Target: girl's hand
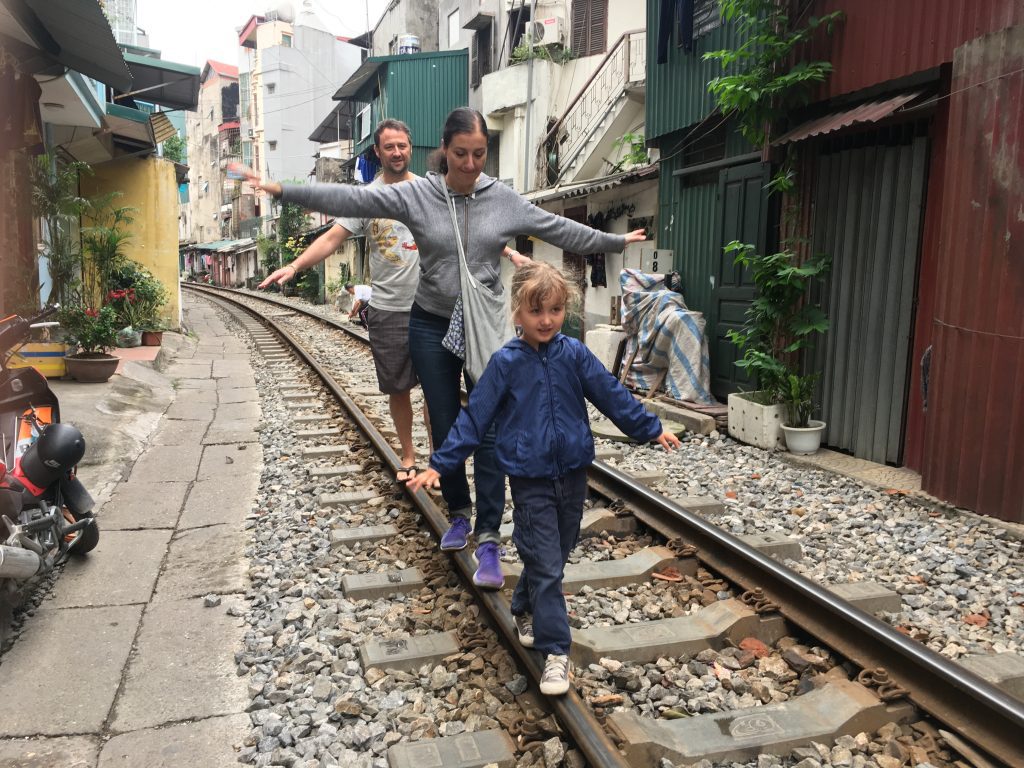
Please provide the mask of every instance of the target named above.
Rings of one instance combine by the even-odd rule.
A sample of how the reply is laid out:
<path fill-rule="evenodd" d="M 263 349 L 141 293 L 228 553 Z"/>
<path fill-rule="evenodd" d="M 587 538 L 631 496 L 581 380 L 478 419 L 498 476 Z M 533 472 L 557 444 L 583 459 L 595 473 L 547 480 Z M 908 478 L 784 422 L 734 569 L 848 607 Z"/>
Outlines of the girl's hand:
<path fill-rule="evenodd" d="M 665 431 L 656 440 L 665 450 L 670 451 L 681 446 L 681 442 L 676 435 L 671 432 Z"/>
<path fill-rule="evenodd" d="M 645 241 L 649 238 L 646 237 L 646 230 L 642 228 L 628 233 L 625 236 L 625 240 L 626 244 Z"/>
<path fill-rule="evenodd" d="M 406 482 L 406 488 L 411 492 L 415 492 L 419 490 L 424 486 L 433 487 L 433 485 L 440 477 L 439 473 L 435 470 L 428 467 L 414 476 Z"/>

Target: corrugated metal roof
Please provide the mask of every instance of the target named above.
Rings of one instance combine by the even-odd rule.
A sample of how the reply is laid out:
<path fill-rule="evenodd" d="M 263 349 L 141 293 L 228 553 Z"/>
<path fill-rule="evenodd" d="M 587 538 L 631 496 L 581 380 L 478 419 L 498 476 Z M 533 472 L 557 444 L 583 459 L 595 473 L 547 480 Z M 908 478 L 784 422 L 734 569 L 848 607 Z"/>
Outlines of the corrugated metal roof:
<path fill-rule="evenodd" d="M 956 52 L 950 91 L 949 141 L 946 154 L 933 326 L 934 331 L 922 474 L 923 490 L 955 504 L 1009 521 L 1024 522 L 1024 359 L 1024 261 L 1020 257 L 1024 246 L 1024 168 L 1024 25 L 970 41 Z"/>
<path fill-rule="evenodd" d="M 815 98 L 822 99 L 853 92 L 894 79 L 931 69 L 952 61 L 954 50 L 964 43 L 985 34 L 1024 23 L 1024 2 L 1018 0 L 858 0 L 817 0 L 806 12 L 821 16 L 838 9 L 844 13 L 844 18 L 831 37 L 820 36 L 811 50 L 811 57 L 830 61 L 834 70 Z"/>
<path fill-rule="evenodd" d="M 857 124 L 873 123 L 889 116 L 921 95 L 921 91 L 914 91 L 871 101 L 826 115 L 807 122 L 789 131 L 774 141 L 775 146 L 833 132 Z"/>
<path fill-rule="evenodd" d="M 562 199 L 572 198 L 585 196 L 590 194 L 615 188 L 624 184 L 634 183 L 659 176 L 659 166 L 655 164 L 635 170 L 624 172 L 596 179 L 565 185 L 561 185 L 555 188 L 535 191 L 524 195 L 526 199 L 536 204 Z"/>

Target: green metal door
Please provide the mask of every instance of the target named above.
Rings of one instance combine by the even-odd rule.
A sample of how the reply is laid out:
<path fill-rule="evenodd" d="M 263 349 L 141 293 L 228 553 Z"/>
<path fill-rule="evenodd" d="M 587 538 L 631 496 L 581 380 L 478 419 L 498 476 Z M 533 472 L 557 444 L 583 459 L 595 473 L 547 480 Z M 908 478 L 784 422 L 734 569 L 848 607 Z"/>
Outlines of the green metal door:
<path fill-rule="evenodd" d="M 756 295 L 750 271 L 733 263 L 733 256 L 724 252 L 725 245 L 734 240 L 754 244 L 760 253 L 764 251 L 766 240 L 768 164 L 758 162 L 726 169 L 720 173 L 715 227 L 717 252 L 711 277 L 711 315 L 708 327 L 712 393 L 723 403 L 730 392 L 753 388 L 753 384 L 735 364 L 739 356 L 736 347 L 727 337 L 728 330 L 738 330 L 744 325 L 746 309 Z"/>

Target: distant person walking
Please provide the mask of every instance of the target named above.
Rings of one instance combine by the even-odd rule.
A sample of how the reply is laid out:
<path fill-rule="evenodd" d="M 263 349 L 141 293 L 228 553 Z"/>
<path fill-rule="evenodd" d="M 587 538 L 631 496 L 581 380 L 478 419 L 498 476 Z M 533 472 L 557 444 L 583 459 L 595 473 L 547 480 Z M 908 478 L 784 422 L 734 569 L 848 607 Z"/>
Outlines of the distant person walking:
<path fill-rule="evenodd" d="M 546 663 L 539 690 L 546 695 L 563 695 L 569 688 L 570 631 L 562 589 L 563 570 L 578 540 L 587 486 L 586 471 L 596 455 L 585 401 L 590 401 L 625 433 L 640 441 L 656 441 L 669 450 L 681 443 L 620 384 L 581 342 L 560 334 L 569 307 L 578 307 L 579 289 L 550 264 L 535 263 L 518 270 L 512 280 L 511 305 L 515 322 L 521 329 L 521 338 L 515 339 L 496 352 L 440 449 L 431 456 L 430 466 L 407 485 L 412 490 L 454 471 L 482 441 L 494 424 L 497 428 L 496 455 L 499 468 L 509 476 L 513 502 L 513 540 L 524 567 L 512 597 L 511 609 L 521 643 L 545 654 Z"/>
<path fill-rule="evenodd" d="M 409 315 L 419 280 L 419 253 L 412 234 L 404 224 L 395 220 L 367 217 L 340 219 L 292 262 L 269 275 L 258 287 L 263 288 L 293 279 L 298 271 L 319 264 L 340 248 L 344 241 L 354 235 L 366 237 L 371 285 L 346 284 L 345 289 L 354 298 L 350 318 L 361 314 L 369 336 L 379 389 L 389 397 L 389 408 L 400 445 L 403 471 L 398 473 L 398 481 L 403 483 L 415 473 L 416 456 L 412 435 L 411 389 L 418 383 L 409 352 Z M 374 136 L 374 149 L 382 165 L 382 172 L 369 186 L 385 186 L 417 178 L 409 169 L 412 153 L 412 138 L 408 126 L 399 120 L 389 119 L 378 124 Z"/>
<path fill-rule="evenodd" d="M 502 292 L 500 258 L 506 243 L 518 235 L 529 235 L 575 253 L 621 252 L 627 243 L 645 239 L 642 229 L 624 235 L 604 233 L 536 207 L 506 185 L 481 173 L 487 158 L 488 131 L 481 113 L 465 107 L 451 111 L 446 120 L 438 153 L 440 172 L 397 185 L 370 187 L 334 184 L 303 186 L 264 181 L 250 173 L 249 180 L 272 195 L 317 210 L 338 215 L 368 215 L 375 211 L 407 223 L 420 249 L 421 276 L 409 321 L 410 351 L 429 411 L 434 445 L 442 445 L 459 412 L 463 360 L 442 346 L 460 290 L 460 261 L 448 202 L 452 196 L 470 273 L 494 293 Z M 504 585 L 499 556 L 499 528 L 504 508 L 504 477 L 495 462 L 493 432 L 485 436 L 474 455 L 476 493 L 476 554 L 479 565 L 473 579 L 480 586 L 497 589 Z M 442 493 L 449 509 L 450 527 L 441 539 L 441 549 L 449 552 L 467 547 L 472 506 L 464 464 L 441 477 Z M 506 255 L 518 267 L 531 262 L 528 258 L 512 251 Z"/>

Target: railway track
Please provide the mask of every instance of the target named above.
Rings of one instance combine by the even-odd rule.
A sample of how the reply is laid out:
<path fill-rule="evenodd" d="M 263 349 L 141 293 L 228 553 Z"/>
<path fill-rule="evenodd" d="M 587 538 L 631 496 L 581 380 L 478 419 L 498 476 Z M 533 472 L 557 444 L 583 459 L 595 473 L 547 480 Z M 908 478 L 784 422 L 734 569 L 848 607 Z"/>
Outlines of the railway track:
<path fill-rule="evenodd" d="M 378 480 L 372 491 L 357 488 L 376 464 L 393 475 L 400 461 L 382 430 L 389 424 L 370 377 L 361 381 L 341 360 L 354 361 L 365 338 L 347 326 L 330 324 L 349 338 L 341 355 L 338 341 L 317 341 L 308 323 L 330 321 L 289 304 L 246 293 L 239 296 L 188 285 L 238 314 L 268 366 L 280 366 L 285 402 L 295 413 L 295 439 L 308 444 L 301 456 L 320 488 L 319 504 L 329 509 L 332 544 L 344 553 L 375 553 L 358 562 L 363 571 L 343 574 L 339 588 L 348 599 L 413 599 L 422 613 L 397 630 L 363 641 L 359 658 L 364 669 L 417 671 L 442 664 L 486 691 L 496 677 L 514 697 L 497 721 L 503 728 L 425 731 L 439 738 L 396 742 L 387 753 L 391 764 L 523 765 L 524 753 L 565 737 L 591 766 L 638 766 L 746 760 L 880 732 L 911 723 L 940 758 L 1024 765 L 1024 702 L 872 616 L 876 592 L 837 595 L 777 562 L 769 553 L 786 542 L 733 538 L 697 514 L 705 499 L 682 504 L 657 494 L 646 483 L 598 460 L 589 472 L 594 503 L 586 512 L 579 555 L 565 571 L 571 616 L 588 615 L 578 605 L 643 595 L 646 608 L 640 616 L 611 610 L 610 627 L 579 619 L 574 632 L 575 685 L 566 697 L 543 699 L 530 695 L 518 675 L 538 681 L 543 660 L 518 644 L 505 593 L 480 591 L 471 582 L 475 564 L 469 552 L 441 555 L 433 543 L 447 527 L 446 517 L 430 493 L 396 498 L 394 486 Z M 742 688 L 740 671 L 753 667 L 772 671 L 784 694 L 758 697 Z M 715 683 L 730 694 L 691 708 L 694 693 Z M 359 511 L 367 505 L 383 498 L 391 498 L 389 516 Z M 506 589 L 519 574 L 513 551 L 506 561 Z M 656 688 L 660 695 L 637 703 L 637 693 Z M 474 592 L 474 611 L 455 596 Z M 483 762 L 453 760 L 476 752 Z M 300 366 L 315 372 L 316 382 Z"/>

